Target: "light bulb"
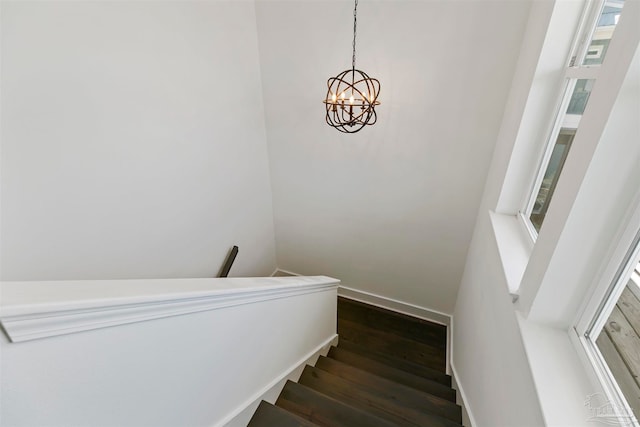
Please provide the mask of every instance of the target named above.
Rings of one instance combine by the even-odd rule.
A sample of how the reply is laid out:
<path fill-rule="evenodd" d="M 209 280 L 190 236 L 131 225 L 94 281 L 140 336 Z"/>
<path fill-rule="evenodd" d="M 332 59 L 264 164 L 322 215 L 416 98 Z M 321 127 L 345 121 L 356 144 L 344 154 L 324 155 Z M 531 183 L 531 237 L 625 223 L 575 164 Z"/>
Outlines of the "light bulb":
<path fill-rule="evenodd" d="M 332 94 L 331 98 L 334 103 L 336 102 L 337 98 L 336 94 Z"/>
<path fill-rule="evenodd" d="M 341 98 L 344 102 L 345 97 L 345 93 L 343 91 L 341 94 Z"/>
<path fill-rule="evenodd" d="M 354 97 L 355 96 L 351 95 L 349 100 L 350 104 L 352 104 L 353 106 L 354 102 Z"/>

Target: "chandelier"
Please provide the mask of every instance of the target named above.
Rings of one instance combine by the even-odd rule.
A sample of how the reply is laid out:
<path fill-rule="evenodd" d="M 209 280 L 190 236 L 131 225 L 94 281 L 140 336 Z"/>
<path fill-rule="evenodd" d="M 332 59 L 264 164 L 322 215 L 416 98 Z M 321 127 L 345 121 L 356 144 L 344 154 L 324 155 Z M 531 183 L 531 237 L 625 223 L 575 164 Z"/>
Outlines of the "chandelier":
<path fill-rule="evenodd" d="M 354 14 L 352 68 L 339 73 L 336 77 L 329 78 L 327 82 L 328 89 L 326 98 L 323 102 L 326 108 L 326 123 L 344 133 L 356 133 L 366 125 L 372 125 L 376 123 L 377 117 L 374 106 L 380 105 L 378 98 L 380 90 L 380 84 L 378 80 L 370 77 L 364 72 L 355 68 L 356 56 L 356 32 L 358 0 L 355 0 Z"/>

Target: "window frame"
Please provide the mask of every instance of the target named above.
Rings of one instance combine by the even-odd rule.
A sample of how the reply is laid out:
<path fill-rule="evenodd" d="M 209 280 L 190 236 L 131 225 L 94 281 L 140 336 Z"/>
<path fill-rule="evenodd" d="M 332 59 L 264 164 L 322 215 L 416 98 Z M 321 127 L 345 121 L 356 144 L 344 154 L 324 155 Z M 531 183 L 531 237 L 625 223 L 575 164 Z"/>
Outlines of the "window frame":
<path fill-rule="evenodd" d="M 553 118 L 545 134 L 547 135 L 538 156 L 537 165 L 525 192 L 521 207 L 517 213 L 518 219 L 531 241 L 535 243 L 539 233 L 530 218 L 532 214 L 535 203 L 558 137 L 562 129 L 567 114 L 566 112 L 572 97 L 576 84 L 578 80 L 594 80 L 594 86 L 599 76 L 601 64 L 593 64 L 581 65 L 587 54 L 591 42 L 598 25 L 598 19 L 609 0 L 598 0 L 594 1 L 586 1 L 576 30 L 574 34 L 569 54 L 564 64 L 561 89 L 558 94 L 555 105 Z M 559 181 L 562 171 L 561 167 L 556 182 Z M 551 201 L 553 197 L 546 202 L 547 208 Z"/>
<path fill-rule="evenodd" d="M 620 149 L 631 146 L 637 152 L 635 141 L 621 138 L 600 146 L 603 137 L 611 138 L 617 134 L 609 128 L 610 116 L 616 120 L 625 117 L 617 110 L 620 90 L 627 80 L 627 75 L 634 60 L 638 45 L 637 19 L 640 3 L 627 3 L 602 65 L 567 70 L 567 61 L 580 31 L 584 16 L 593 10 L 593 2 L 554 2 L 537 59 L 522 56 L 520 66 L 532 72 L 516 79 L 516 83 L 528 83 L 527 88 L 511 93 L 497 147 L 509 147 L 509 152 L 493 157 L 498 169 L 489 176 L 498 183 L 496 191 L 488 194 L 491 224 L 508 290 L 511 295 L 525 353 L 544 419 L 556 425 L 583 425 L 591 408 L 585 409 L 585 398 L 595 393 L 605 393 L 604 381 L 574 329 L 576 318 L 586 298 L 593 294 L 594 285 L 600 280 L 611 253 L 620 238 L 620 224 L 626 224 L 633 200 L 640 206 L 640 189 L 625 188 L 624 195 L 603 191 L 602 183 L 608 182 L 613 160 L 624 160 L 624 173 L 612 177 L 617 186 L 631 176 L 628 168 L 632 157 L 621 155 Z M 546 139 L 556 121 L 568 73 L 577 78 L 599 75 L 569 156 L 540 236 L 530 239 L 522 228 L 528 223 L 521 210 L 536 172 L 536 159 L 541 159 Z M 604 195 L 610 209 L 599 211 Z M 531 32 L 541 39 L 532 25 Z M 539 14 L 541 9 L 534 6 L 534 12 Z"/>
<path fill-rule="evenodd" d="M 605 265 L 603 273 L 594 287 L 592 294 L 586 298 L 570 332 L 570 336 L 586 366 L 590 368 L 590 373 L 602 387 L 602 391 L 617 408 L 625 408 L 628 414 L 633 414 L 633 412 L 598 346 L 596 341 L 614 307 L 632 276 L 637 271 L 640 260 L 640 203 L 637 203 L 629 221 L 619 232 L 618 242 L 611 256 Z M 630 420 L 634 427 L 640 427 L 640 414 L 635 414 L 636 418 L 632 421 L 623 414 L 618 414 L 620 425 L 629 425 Z"/>
<path fill-rule="evenodd" d="M 568 79 L 566 70 L 564 76 L 563 89 L 559 105 L 556 109 L 555 118 L 552 126 L 545 143 L 543 153 L 538 162 L 535 177 L 530 186 L 524 207 L 521 211 L 522 216 L 526 222 L 527 228 L 533 240 L 537 239 L 538 232 L 530 218 L 547 168 L 553 153 L 557 139 L 563 127 L 564 115 L 561 111 L 566 111 L 571 99 L 571 94 L 575 87 L 576 80 Z"/>

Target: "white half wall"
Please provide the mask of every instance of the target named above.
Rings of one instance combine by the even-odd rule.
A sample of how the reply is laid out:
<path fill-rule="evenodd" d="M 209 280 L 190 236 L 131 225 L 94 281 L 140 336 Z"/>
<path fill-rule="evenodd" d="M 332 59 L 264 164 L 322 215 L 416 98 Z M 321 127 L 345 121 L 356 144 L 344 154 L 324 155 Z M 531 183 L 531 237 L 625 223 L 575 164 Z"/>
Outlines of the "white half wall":
<path fill-rule="evenodd" d="M 267 276 L 276 268 L 272 202 L 263 109 L 254 1 L 208 1 L 144 2 L 22 1 L 1 3 L 2 68 L 1 263 L 3 280 L 38 280 L 215 277 L 232 245 L 238 245 L 241 251 L 231 272 L 231 276 Z"/>
<path fill-rule="evenodd" d="M 339 278 L 347 287 L 450 314 L 454 306 L 476 215 L 518 54 L 530 5 L 529 1 L 365 1 L 358 5 L 357 50 L 356 67 L 381 81 L 378 124 L 347 136 L 326 125 L 323 101 L 327 79 L 351 66 L 353 1 L 262 1 L 256 2 L 260 56 L 273 187 L 278 267 L 303 274 L 329 274 Z"/>
<path fill-rule="evenodd" d="M 336 293 L 338 281 L 327 277 L 286 277 L 288 278 L 218 279 L 111 281 L 106 286 L 102 281 L 64 282 L 53 283 L 57 291 L 48 295 L 41 291 L 46 284 L 29 282 L 1 284 L 0 291 L 4 296 L 0 309 L 0 322 L 45 316 L 82 317 L 87 313 L 96 313 L 122 321 L 112 326 L 21 342 L 9 342 L 4 333 L 0 337 L 0 372 L 0 426 L 40 426 L 59 427 L 78 426 L 133 427 L 220 426 L 230 421 L 248 420 L 259 399 L 281 386 L 284 378 L 299 373 L 299 366 L 325 349 L 336 337 Z M 178 309 L 186 303 L 193 309 L 187 314 L 166 313 L 166 317 L 149 320 L 142 317 L 133 323 L 112 308 L 131 307 L 141 312 L 161 304 Z M 208 302 L 210 307 L 196 308 L 196 301 Z"/>

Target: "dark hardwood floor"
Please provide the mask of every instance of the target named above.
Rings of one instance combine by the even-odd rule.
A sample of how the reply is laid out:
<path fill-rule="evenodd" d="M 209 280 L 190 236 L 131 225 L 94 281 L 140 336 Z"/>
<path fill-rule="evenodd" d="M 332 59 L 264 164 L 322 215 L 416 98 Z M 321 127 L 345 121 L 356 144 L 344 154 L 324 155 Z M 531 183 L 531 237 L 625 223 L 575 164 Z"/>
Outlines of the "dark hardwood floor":
<path fill-rule="evenodd" d="M 456 392 L 451 387 L 451 377 L 446 374 L 446 327 L 398 313 L 343 298 L 338 298 L 338 323 L 339 345 L 331 348 L 326 357 L 321 356 L 314 367 L 307 365 L 297 383 L 288 381 L 275 404 L 261 403 L 248 425 L 254 427 L 325 426 L 346 427 L 404 426 L 459 427 L 462 422 L 461 408 L 456 403 Z"/>

